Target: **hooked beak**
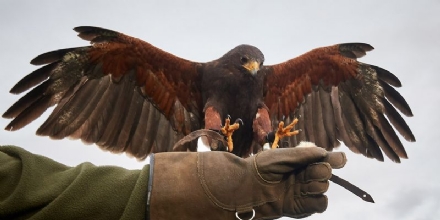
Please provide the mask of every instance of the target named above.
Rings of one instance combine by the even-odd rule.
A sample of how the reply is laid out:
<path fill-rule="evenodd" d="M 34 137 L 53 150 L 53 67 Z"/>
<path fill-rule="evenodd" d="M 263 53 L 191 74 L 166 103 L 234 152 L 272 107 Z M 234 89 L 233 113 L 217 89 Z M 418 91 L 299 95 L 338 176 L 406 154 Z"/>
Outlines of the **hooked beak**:
<path fill-rule="evenodd" d="M 255 75 L 259 70 L 259 66 L 260 66 L 258 62 L 253 60 L 250 60 L 250 61 L 244 64 L 243 67 L 249 71 L 252 75 Z"/>

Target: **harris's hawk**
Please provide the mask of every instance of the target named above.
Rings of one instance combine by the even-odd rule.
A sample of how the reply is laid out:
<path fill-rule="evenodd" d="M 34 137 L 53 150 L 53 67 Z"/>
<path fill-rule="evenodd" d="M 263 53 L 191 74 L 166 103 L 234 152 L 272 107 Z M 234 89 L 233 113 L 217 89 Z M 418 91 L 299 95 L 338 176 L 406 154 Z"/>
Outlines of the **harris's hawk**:
<path fill-rule="evenodd" d="M 113 31 L 101 28 L 84 26 L 75 28 L 80 37 L 91 42 L 91 46 L 63 49 L 41 54 L 30 62 L 35 65 L 46 65 L 26 76 L 13 87 L 10 92 L 16 94 L 33 88 L 6 111 L 2 117 L 14 119 L 6 126 L 6 130 L 18 130 L 37 118 L 50 107 L 56 105 L 49 117 L 38 130 L 36 134 L 58 139 L 68 137 L 96 144 L 103 149 L 115 152 L 125 152 L 143 160 L 151 152 L 171 151 L 176 142 L 193 131 L 203 128 L 222 131 L 226 135 L 232 135 L 234 148 L 229 149 L 238 156 L 246 156 L 261 149 L 268 136 L 275 135 L 272 139 L 280 140 L 279 147 L 295 146 L 301 141 L 310 141 L 330 151 L 342 142 L 355 152 L 382 161 L 384 152 L 392 161 L 398 162 L 408 156 L 392 125 L 408 141 L 415 141 L 414 135 L 397 110 L 407 116 L 413 116 L 410 108 L 403 97 L 393 88 L 402 86 L 398 78 L 385 69 L 356 61 L 374 47 L 363 43 L 348 43 L 314 49 L 296 58 L 274 65 L 264 65 L 264 56 L 260 50 L 250 45 L 237 46 L 218 59 L 207 63 L 199 63 L 183 59 L 161 50 L 144 41 Z M 301 130 L 298 135 L 289 136 L 298 133 L 290 130 L 299 118 L 296 128 Z M 230 125 L 229 121 L 240 119 L 242 123 Z M 195 151 L 196 143 L 192 142 L 188 148 Z M 285 130 L 283 123 L 290 124 Z"/>

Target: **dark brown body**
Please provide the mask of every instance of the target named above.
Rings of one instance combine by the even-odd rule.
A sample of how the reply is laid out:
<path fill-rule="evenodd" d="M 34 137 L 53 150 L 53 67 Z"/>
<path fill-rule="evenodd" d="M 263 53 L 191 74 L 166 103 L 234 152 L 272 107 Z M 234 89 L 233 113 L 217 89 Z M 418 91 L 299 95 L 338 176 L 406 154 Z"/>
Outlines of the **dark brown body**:
<path fill-rule="evenodd" d="M 202 81 L 202 95 L 205 110 L 211 107 L 218 112 L 220 121 L 216 120 L 205 119 L 205 128 L 219 131 L 224 122 L 224 119 L 230 116 L 232 121 L 236 121 L 237 119 L 241 119 L 243 123 L 238 130 L 233 133 L 234 146 L 233 153 L 242 156 L 249 155 L 254 137 L 252 125 L 257 113 L 257 109 L 265 106 L 263 100 L 263 91 L 264 73 L 262 72 L 252 75 L 244 71 L 232 71 L 227 68 L 221 68 L 221 61 L 209 62 L 203 70 Z M 220 72 L 212 72 L 212 70 L 218 71 Z"/>

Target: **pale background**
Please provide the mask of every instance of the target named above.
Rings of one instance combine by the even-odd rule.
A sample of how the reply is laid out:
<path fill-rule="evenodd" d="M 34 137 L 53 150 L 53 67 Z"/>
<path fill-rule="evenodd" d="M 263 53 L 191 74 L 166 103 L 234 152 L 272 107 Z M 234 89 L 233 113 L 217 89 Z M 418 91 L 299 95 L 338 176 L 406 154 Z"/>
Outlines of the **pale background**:
<path fill-rule="evenodd" d="M 366 203 L 334 184 L 328 192 L 329 206 L 325 213 L 315 215 L 309 219 L 390 219 L 403 220 L 426 219 L 440 219 L 439 155 L 440 149 L 437 143 L 439 118 L 439 89 L 438 85 L 440 65 L 440 0 L 422 1 L 292 1 L 207 1 L 116 1 L 31 1 L 1 0 L 0 8 L 0 113 L 4 111 L 20 97 L 9 94 L 9 89 L 22 77 L 36 69 L 28 62 L 37 55 L 55 49 L 86 45 L 88 43 L 76 37 L 72 27 L 83 25 L 99 26 L 119 31 L 145 40 L 156 46 L 183 58 L 201 62 L 216 59 L 235 46 L 244 43 L 255 45 L 261 49 L 266 57 L 266 64 L 273 64 L 287 60 L 317 47 L 346 42 L 366 42 L 377 48 L 360 61 L 380 66 L 396 74 L 404 85 L 399 90 L 412 107 L 415 117 L 406 119 L 417 139 L 416 143 L 404 143 L 410 159 L 396 165 L 388 160 L 382 163 L 348 152 L 348 166 L 336 173 L 361 187 L 373 195 L 376 204 Z M 0 144 L 13 144 L 72 166 L 88 160 L 98 165 L 112 164 L 132 169 L 142 168 L 143 164 L 124 155 L 114 155 L 100 150 L 94 146 L 87 146 L 78 141 L 56 141 L 34 135 L 37 127 L 44 121 L 40 120 L 15 133 L 0 130 Z M 0 127 L 5 127 L 9 120 L 0 119 Z"/>

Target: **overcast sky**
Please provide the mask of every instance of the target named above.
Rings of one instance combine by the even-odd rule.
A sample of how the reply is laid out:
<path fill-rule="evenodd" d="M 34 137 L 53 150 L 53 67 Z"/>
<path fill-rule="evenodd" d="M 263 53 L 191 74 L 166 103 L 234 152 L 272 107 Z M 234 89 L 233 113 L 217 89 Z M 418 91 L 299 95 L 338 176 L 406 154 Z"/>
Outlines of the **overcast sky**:
<path fill-rule="evenodd" d="M 51 50 L 86 45 L 85 41 L 78 38 L 72 28 L 83 25 L 99 26 L 118 31 L 140 38 L 180 57 L 201 62 L 216 59 L 235 46 L 244 43 L 256 46 L 265 54 L 267 64 L 278 63 L 294 57 L 314 48 L 346 42 L 366 42 L 376 48 L 360 61 L 382 67 L 396 74 L 404 86 L 398 90 L 406 99 L 412 108 L 415 118 L 406 118 L 417 139 L 415 143 L 404 143 L 410 159 L 404 161 L 400 164 L 395 164 L 388 160 L 382 163 L 346 151 L 349 162 L 345 168 L 334 172 L 371 193 L 376 203 L 372 204 L 364 202 L 333 183 L 328 193 L 329 207 L 325 213 L 316 215 L 307 219 L 368 219 L 409 220 L 440 219 L 440 188 L 439 163 L 440 148 L 434 138 L 438 136 L 440 98 L 439 94 L 440 46 L 440 0 L 410 1 L 310 1 L 238 1 L 234 0 L 215 3 L 211 1 L 123 1 L 116 3 L 109 1 L 31 1 L 1 0 L 0 5 L 0 93 L 0 112 L 2 113 L 20 97 L 7 92 L 20 79 L 37 68 L 28 63 L 37 55 Z M 72 166 L 88 160 L 98 165 L 112 164 L 132 169 L 141 168 L 145 162 L 139 162 L 124 155 L 115 155 L 102 151 L 95 146 L 69 140 L 57 141 L 35 135 L 35 131 L 49 114 L 45 114 L 42 118 L 21 130 L 14 132 L 0 131 L 0 144 L 13 144 Z M 5 127 L 9 120 L 0 119 L 0 127 Z"/>

